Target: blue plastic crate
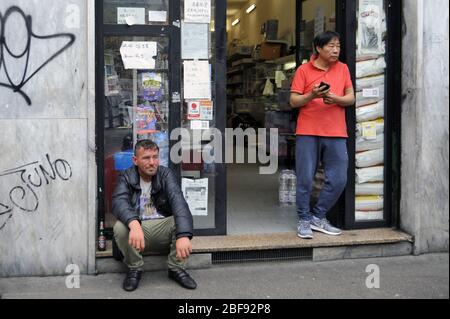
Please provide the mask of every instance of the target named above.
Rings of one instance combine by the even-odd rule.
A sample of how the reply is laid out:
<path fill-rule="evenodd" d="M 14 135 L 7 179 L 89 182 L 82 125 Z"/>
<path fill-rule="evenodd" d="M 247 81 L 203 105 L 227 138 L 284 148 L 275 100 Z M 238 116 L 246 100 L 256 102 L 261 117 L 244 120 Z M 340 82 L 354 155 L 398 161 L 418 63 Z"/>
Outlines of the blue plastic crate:
<path fill-rule="evenodd" d="M 115 154 L 114 155 L 114 169 L 118 171 L 126 170 L 134 165 L 133 162 L 132 158 L 133 156 L 133 152 L 131 151 L 129 152 L 119 152 Z"/>

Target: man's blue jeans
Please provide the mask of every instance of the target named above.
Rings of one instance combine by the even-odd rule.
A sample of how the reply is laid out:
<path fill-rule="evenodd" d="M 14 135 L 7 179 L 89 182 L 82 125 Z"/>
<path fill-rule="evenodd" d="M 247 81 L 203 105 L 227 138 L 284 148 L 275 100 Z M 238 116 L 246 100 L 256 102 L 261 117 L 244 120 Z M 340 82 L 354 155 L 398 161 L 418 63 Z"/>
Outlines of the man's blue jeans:
<path fill-rule="evenodd" d="M 333 138 L 313 136 L 297 136 L 296 145 L 296 166 L 297 180 L 296 197 L 297 211 L 299 220 L 305 220 L 310 221 L 313 215 L 319 218 L 325 218 L 328 211 L 332 208 L 339 198 L 346 186 L 347 180 L 348 158 L 346 138 Z M 318 201 L 312 212 L 310 210 L 310 197 L 313 185 L 313 181 L 318 167 L 319 162 L 321 162 L 325 173 L 325 183 L 320 193 Z"/>

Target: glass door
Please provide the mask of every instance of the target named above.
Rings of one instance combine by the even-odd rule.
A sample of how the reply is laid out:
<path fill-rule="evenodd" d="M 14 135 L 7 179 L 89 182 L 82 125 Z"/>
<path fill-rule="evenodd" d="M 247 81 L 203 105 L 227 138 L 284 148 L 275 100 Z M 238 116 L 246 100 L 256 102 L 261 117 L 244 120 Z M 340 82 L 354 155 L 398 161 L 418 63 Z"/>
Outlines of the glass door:
<path fill-rule="evenodd" d="M 157 143 L 160 149 L 160 163 L 177 171 L 179 166 L 171 162 L 169 158 L 170 143 L 169 136 L 172 129 L 179 126 L 180 104 L 180 69 L 179 42 L 180 30 L 174 22 L 179 21 L 179 1 L 169 0 L 96 0 L 97 37 L 96 41 L 97 57 L 97 79 L 96 94 L 98 185 L 99 221 L 104 219 L 107 236 L 111 238 L 113 226 L 116 220 L 112 213 L 112 195 L 119 173 L 133 165 L 132 160 L 134 146 L 139 139 L 150 139 Z"/>
<path fill-rule="evenodd" d="M 112 194 L 120 172 L 132 166 L 133 149 L 136 142 L 142 139 L 150 139 L 157 143 L 160 149 L 160 165 L 172 168 L 179 176 L 179 181 L 194 218 L 194 232 L 198 235 L 225 234 L 225 193 L 220 191 L 224 189 L 225 171 L 222 163 L 199 161 L 197 155 L 209 150 L 211 138 L 200 141 L 199 147 L 193 145 L 191 137 L 199 134 L 206 137 L 209 129 L 215 129 L 224 133 L 225 113 L 220 110 L 225 89 L 220 80 L 224 81 L 225 66 L 220 64 L 224 50 L 220 49 L 218 43 L 225 42 L 225 38 L 217 32 L 216 12 L 221 9 L 215 6 L 215 1 L 205 1 L 211 3 L 210 23 L 202 22 L 189 23 L 184 21 L 184 0 L 97 0 L 97 86 L 96 90 L 98 185 L 99 220 L 104 220 L 107 237 L 111 238 L 115 219 L 112 213 Z M 209 81 L 210 98 L 197 99 L 192 90 L 198 83 L 184 77 L 185 65 L 197 65 L 201 63 L 206 64 L 208 74 L 201 74 Z M 189 116 L 188 106 L 199 102 L 204 108 L 205 118 L 199 119 Z M 189 1 L 188 6 L 198 9 L 197 2 Z M 178 134 L 180 128 L 185 130 L 185 134 Z M 223 20 L 220 24 L 225 28 L 225 17 Z M 188 41 L 190 36 L 196 45 Z M 225 16 L 225 8 L 220 15 Z M 199 122 L 203 125 L 195 126 Z"/>

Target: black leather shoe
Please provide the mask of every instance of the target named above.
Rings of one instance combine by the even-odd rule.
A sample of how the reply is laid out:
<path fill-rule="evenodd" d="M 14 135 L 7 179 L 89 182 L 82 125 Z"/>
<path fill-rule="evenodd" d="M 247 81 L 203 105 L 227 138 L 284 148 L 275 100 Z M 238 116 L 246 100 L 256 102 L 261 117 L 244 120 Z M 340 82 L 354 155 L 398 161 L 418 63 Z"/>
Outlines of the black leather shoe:
<path fill-rule="evenodd" d="M 124 280 L 123 285 L 123 289 L 130 292 L 135 290 L 137 289 L 142 275 L 142 271 L 138 270 L 129 270 L 127 273 L 126 277 Z"/>
<path fill-rule="evenodd" d="M 182 269 L 172 270 L 169 269 L 168 274 L 169 278 L 175 281 L 181 285 L 183 287 L 187 289 L 196 289 L 197 285 L 196 283 L 185 270 Z"/>

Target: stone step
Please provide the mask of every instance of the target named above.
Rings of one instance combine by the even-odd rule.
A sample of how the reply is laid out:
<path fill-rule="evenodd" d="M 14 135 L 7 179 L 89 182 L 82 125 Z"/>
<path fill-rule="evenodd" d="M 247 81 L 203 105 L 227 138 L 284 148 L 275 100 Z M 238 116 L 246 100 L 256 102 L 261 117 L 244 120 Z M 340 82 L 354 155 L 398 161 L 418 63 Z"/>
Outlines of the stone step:
<path fill-rule="evenodd" d="M 295 232 L 263 234 L 195 237 L 193 241 L 193 254 L 189 259 L 188 268 L 193 269 L 212 267 L 214 254 L 228 253 L 232 254 L 239 252 L 244 254 L 254 252 L 271 252 L 279 250 L 285 251 L 297 249 L 307 251 L 305 256 L 309 256 L 311 261 L 320 261 L 357 258 L 384 257 L 407 255 L 411 255 L 413 238 L 404 232 L 389 228 L 373 229 L 344 231 L 341 236 L 329 236 L 315 232 L 313 240 L 306 240 L 298 238 Z M 122 272 L 126 270 L 123 264 L 113 259 L 112 254 L 111 242 L 108 242 L 107 251 L 97 253 L 97 269 L 98 273 L 115 272 Z M 144 257 L 145 266 L 144 271 L 167 269 L 167 256 L 155 255 Z M 262 260 L 269 260 L 262 254 Z"/>

